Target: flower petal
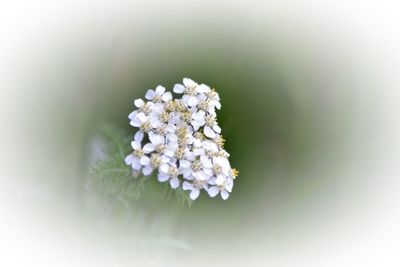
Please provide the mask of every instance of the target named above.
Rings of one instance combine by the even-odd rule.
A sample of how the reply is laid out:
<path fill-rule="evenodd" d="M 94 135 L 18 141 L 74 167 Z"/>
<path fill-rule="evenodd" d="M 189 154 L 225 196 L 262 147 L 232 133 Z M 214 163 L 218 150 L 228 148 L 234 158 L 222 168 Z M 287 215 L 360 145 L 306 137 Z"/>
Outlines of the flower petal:
<path fill-rule="evenodd" d="M 141 156 L 140 163 L 141 164 L 144 166 L 146 166 L 150 164 L 150 160 L 149 157 L 145 156 L 143 156 L 142 158 Z"/>
<path fill-rule="evenodd" d="M 170 186 L 174 189 L 178 188 L 179 186 L 179 179 L 176 177 L 175 177 L 171 179 L 170 182 Z"/>
<path fill-rule="evenodd" d="M 131 121 L 132 120 L 134 119 L 138 112 L 137 110 L 133 111 L 128 115 L 128 117 Z"/>
<path fill-rule="evenodd" d="M 141 112 L 137 114 L 136 117 L 141 123 L 143 123 L 147 121 L 148 119 L 146 115 L 142 112 Z"/>
<path fill-rule="evenodd" d="M 134 156 L 130 154 L 131 155 L 129 155 L 125 158 L 125 162 L 127 165 L 131 165 L 133 160 Z"/>
<path fill-rule="evenodd" d="M 190 107 L 194 106 L 198 104 L 198 99 L 194 96 L 190 96 L 187 101 L 188 106 Z"/>
<path fill-rule="evenodd" d="M 198 84 L 194 82 L 194 81 L 189 78 L 184 78 L 183 80 L 183 84 L 186 85 L 184 86 L 188 88 L 197 86 Z"/>
<path fill-rule="evenodd" d="M 151 143 L 147 143 L 149 144 L 144 145 L 143 149 L 144 153 L 148 154 L 149 153 L 153 152 L 156 148 L 157 147 L 153 144 Z"/>
<path fill-rule="evenodd" d="M 184 182 L 182 185 L 183 190 L 192 190 L 193 189 L 193 185 L 187 182 Z"/>
<path fill-rule="evenodd" d="M 143 107 L 145 103 L 144 102 L 143 100 L 139 98 L 140 99 L 136 99 L 134 102 L 134 105 L 138 108 L 139 108 Z"/>
<path fill-rule="evenodd" d="M 169 165 L 167 164 L 162 164 L 159 168 L 161 172 L 166 173 L 168 173 L 169 169 Z"/>
<path fill-rule="evenodd" d="M 223 185 L 223 184 L 225 181 L 225 177 L 221 175 L 218 175 L 215 182 L 216 182 L 217 185 Z"/>
<path fill-rule="evenodd" d="M 158 181 L 163 182 L 167 181 L 170 177 L 166 174 L 164 173 L 159 173 L 158 176 Z"/>
<path fill-rule="evenodd" d="M 140 161 L 139 159 L 135 157 L 132 162 L 132 168 L 135 170 L 139 171 L 141 169 L 142 165 L 141 166 Z"/>
<path fill-rule="evenodd" d="M 210 197 L 215 197 L 219 192 L 218 188 L 215 186 L 213 186 L 208 189 L 208 193 Z"/>
<path fill-rule="evenodd" d="M 190 198 L 193 200 L 197 199 L 199 197 L 200 191 L 199 189 L 195 188 L 191 191 L 190 196 Z"/>
<path fill-rule="evenodd" d="M 141 126 L 141 122 L 137 119 L 135 118 L 137 117 L 133 118 L 130 122 L 130 126 L 131 125 L 134 127 L 140 127 Z"/>
<path fill-rule="evenodd" d="M 171 92 L 165 92 L 162 96 L 162 100 L 165 102 L 167 102 L 171 100 L 172 99 L 172 95 Z"/>
<path fill-rule="evenodd" d="M 142 171 L 145 176 L 147 176 L 151 174 L 153 170 L 151 166 L 148 166 L 144 167 Z"/>
<path fill-rule="evenodd" d="M 132 141 L 131 143 L 131 147 L 135 150 L 142 148 L 141 147 L 140 143 L 135 141 Z"/>
<path fill-rule="evenodd" d="M 160 85 L 158 85 L 155 90 L 155 91 L 157 95 L 161 95 L 164 94 L 165 90 L 166 90 L 165 87 L 164 87 Z"/>
<path fill-rule="evenodd" d="M 204 84 L 201 84 L 196 88 L 198 93 L 206 93 L 211 91 L 210 87 Z"/>
<path fill-rule="evenodd" d="M 136 133 L 134 137 L 135 142 L 140 143 L 142 142 L 144 135 L 145 134 L 141 131 L 140 131 L 136 132 Z"/>
<path fill-rule="evenodd" d="M 213 165 L 210 159 L 206 156 L 202 156 L 201 155 L 200 160 L 204 167 L 209 168 L 213 168 Z"/>
<path fill-rule="evenodd" d="M 215 133 L 211 128 L 212 127 L 206 126 L 204 128 L 204 133 L 207 137 L 211 138 L 215 138 L 216 134 Z"/>
<path fill-rule="evenodd" d="M 180 94 L 186 91 L 185 85 L 184 87 L 182 84 L 175 84 L 173 88 L 173 91 L 178 94 Z"/>
<path fill-rule="evenodd" d="M 156 145 L 163 144 L 164 144 L 165 140 L 165 138 L 161 135 L 155 134 L 154 132 L 150 132 L 149 134 L 149 138 L 152 144 Z"/>
<path fill-rule="evenodd" d="M 146 92 L 145 98 L 149 100 L 152 100 L 156 94 L 154 90 L 150 89 Z"/>
<path fill-rule="evenodd" d="M 214 124 L 213 129 L 216 133 L 221 133 L 221 128 L 218 126 L 220 125 Z"/>
<path fill-rule="evenodd" d="M 223 200 L 224 200 L 228 199 L 229 195 L 229 194 L 226 190 L 222 190 L 224 191 L 221 191 L 221 196 Z"/>
<path fill-rule="evenodd" d="M 183 168 L 189 168 L 191 164 L 190 163 L 189 161 L 185 160 L 180 160 L 180 167 Z"/>

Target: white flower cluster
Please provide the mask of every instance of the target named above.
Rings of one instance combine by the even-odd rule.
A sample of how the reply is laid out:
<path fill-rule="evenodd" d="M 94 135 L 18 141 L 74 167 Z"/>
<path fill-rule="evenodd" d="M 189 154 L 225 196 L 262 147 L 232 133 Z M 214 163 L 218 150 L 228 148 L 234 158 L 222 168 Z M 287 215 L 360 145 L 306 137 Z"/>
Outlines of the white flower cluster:
<path fill-rule="evenodd" d="M 148 100 L 136 99 L 133 103 L 138 109 L 129 114 L 130 124 L 138 129 L 131 144 L 134 151 L 124 159 L 127 165 L 131 165 L 136 174 L 142 173 L 147 176 L 156 171 L 159 182 L 169 182 L 171 187 L 177 190 L 181 185 L 184 190 L 190 190 L 190 197 L 193 201 L 198 197 L 202 189 L 206 190 L 211 198 L 219 194 L 224 200 L 228 198 L 233 186 L 233 181 L 239 172 L 231 168 L 229 160 L 229 153 L 223 149 L 224 140 L 221 135 L 221 129 L 217 123 L 215 109 L 221 109 L 219 94 L 205 84 L 199 84 L 188 78 L 183 78 L 183 84 L 175 84 L 173 90 L 177 94 L 181 95 L 181 99 L 174 99 L 172 93 L 167 91 L 163 86 L 157 86 L 156 90 L 149 89 L 144 97 Z"/>

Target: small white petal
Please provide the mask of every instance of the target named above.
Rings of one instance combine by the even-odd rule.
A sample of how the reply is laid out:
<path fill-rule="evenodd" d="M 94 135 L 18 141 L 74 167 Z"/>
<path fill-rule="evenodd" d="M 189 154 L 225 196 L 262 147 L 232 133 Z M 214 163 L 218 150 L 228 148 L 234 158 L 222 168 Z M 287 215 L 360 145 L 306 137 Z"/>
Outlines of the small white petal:
<path fill-rule="evenodd" d="M 215 186 L 213 186 L 208 189 L 208 193 L 210 197 L 215 197 L 219 192 L 218 188 Z"/>
<path fill-rule="evenodd" d="M 161 114 L 164 110 L 164 104 L 160 103 L 157 103 L 152 106 L 152 111 L 157 112 L 155 113 Z"/>
<path fill-rule="evenodd" d="M 180 167 L 183 168 L 189 168 L 191 164 L 190 163 L 189 161 L 185 160 L 180 160 Z"/>
<path fill-rule="evenodd" d="M 191 191 L 190 196 L 190 198 L 193 200 L 197 199 L 200 193 L 200 190 L 196 188 L 195 188 Z"/>
<path fill-rule="evenodd" d="M 165 151 L 164 154 L 169 157 L 173 157 L 175 154 L 176 149 L 172 148 L 173 147 L 168 146 Z"/>
<path fill-rule="evenodd" d="M 204 173 L 209 176 L 211 177 L 213 174 L 213 170 L 210 168 L 203 168 Z"/>
<path fill-rule="evenodd" d="M 204 128 L 204 133 L 207 137 L 211 138 L 215 138 L 216 134 L 215 133 L 211 128 L 212 127 L 206 126 Z"/>
<path fill-rule="evenodd" d="M 170 177 L 166 174 L 164 173 L 159 173 L 158 176 L 158 181 L 163 182 L 167 181 Z"/>
<path fill-rule="evenodd" d="M 225 177 L 221 175 L 218 175 L 216 181 L 215 181 L 217 185 L 222 185 L 225 181 Z"/>
<path fill-rule="evenodd" d="M 198 93 L 206 93 L 211 91 L 210 87 L 204 84 L 201 84 L 196 88 Z"/>
<path fill-rule="evenodd" d="M 164 94 L 165 90 L 166 90 L 165 87 L 164 87 L 160 85 L 158 85 L 155 90 L 156 94 L 160 95 Z"/>
<path fill-rule="evenodd" d="M 142 158 L 141 156 L 140 163 L 141 164 L 144 166 L 146 166 L 150 164 L 150 160 L 149 157 L 145 156 L 143 156 Z"/>
<path fill-rule="evenodd" d="M 170 186 L 174 189 L 178 188 L 179 186 L 179 179 L 176 177 L 175 177 L 171 179 L 170 182 Z"/>
<path fill-rule="evenodd" d="M 170 158 L 168 156 L 162 155 L 161 158 L 161 163 L 164 164 L 170 162 Z"/>
<path fill-rule="evenodd" d="M 166 127 L 167 132 L 171 133 L 175 132 L 176 128 L 176 126 L 172 124 L 168 124 Z"/>
<path fill-rule="evenodd" d="M 163 144 L 164 144 L 165 140 L 165 138 L 161 135 L 155 134 L 154 132 L 150 132 L 149 134 L 149 138 L 152 144 L 156 145 Z"/>
<path fill-rule="evenodd" d="M 134 119 L 138 112 L 136 109 L 135 111 L 131 112 L 128 116 L 129 119 L 132 120 Z"/>
<path fill-rule="evenodd" d="M 139 159 L 135 157 L 132 162 L 132 168 L 135 170 L 139 171 L 141 169 L 142 165 L 141 166 L 140 161 Z"/>
<path fill-rule="evenodd" d="M 187 182 L 184 182 L 182 185 L 183 190 L 192 190 L 193 189 L 193 185 Z"/>
<path fill-rule="evenodd" d="M 214 124 L 213 129 L 216 133 L 221 133 L 221 128 L 218 126 L 220 125 Z"/>
<path fill-rule="evenodd" d="M 146 92 L 145 97 L 146 99 L 151 100 L 153 99 L 155 95 L 156 95 L 154 90 L 150 89 Z"/>
<path fill-rule="evenodd" d="M 148 166 L 144 167 L 142 171 L 145 176 L 147 176 L 151 174 L 153 170 L 151 166 Z"/>
<path fill-rule="evenodd" d="M 139 131 L 135 134 L 134 139 L 137 143 L 141 143 L 143 139 L 144 135 L 145 134 L 141 131 Z"/>
<path fill-rule="evenodd" d="M 144 102 L 143 100 L 139 98 L 140 99 L 136 99 L 134 102 L 134 105 L 138 108 L 139 108 L 143 107 L 145 103 Z"/>
<path fill-rule="evenodd" d="M 223 200 L 224 200 L 228 199 L 229 195 L 230 194 L 226 191 L 224 190 L 222 191 L 221 192 L 221 196 Z"/>
<path fill-rule="evenodd" d="M 141 147 L 140 143 L 135 141 L 132 141 L 131 143 L 131 147 L 135 150 L 142 148 Z"/>
<path fill-rule="evenodd" d="M 130 121 L 130 125 L 132 125 L 134 127 L 140 127 L 141 126 L 141 122 L 135 118 L 134 119 Z"/>
<path fill-rule="evenodd" d="M 184 78 L 183 81 L 183 85 L 184 83 L 185 87 L 190 88 L 188 87 L 193 87 L 197 86 L 197 83 L 196 83 L 192 80 L 189 78 Z"/>
<path fill-rule="evenodd" d="M 196 154 L 194 152 L 188 151 L 185 153 L 185 157 L 190 161 L 194 161 L 196 158 Z"/>
<path fill-rule="evenodd" d="M 200 159 L 201 162 L 205 168 L 213 168 L 213 165 L 210 159 L 206 156 L 201 156 Z"/>
<path fill-rule="evenodd" d="M 125 162 L 127 165 L 131 165 L 134 158 L 133 155 L 129 155 L 125 158 Z"/>
<path fill-rule="evenodd" d="M 172 94 L 169 92 L 165 92 L 162 96 L 162 100 L 165 102 L 167 102 L 171 100 L 172 98 Z"/>
<path fill-rule="evenodd" d="M 198 104 L 198 99 L 195 97 L 194 96 L 190 96 L 187 101 L 188 106 L 190 107 L 194 106 Z"/>
<path fill-rule="evenodd" d="M 195 148 L 194 147 L 193 152 L 196 156 L 200 156 L 205 155 L 205 150 L 201 148 Z"/>
<path fill-rule="evenodd" d="M 201 140 L 200 139 L 196 139 L 193 141 L 193 145 L 196 147 L 200 147 L 202 144 Z"/>
<path fill-rule="evenodd" d="M 185 90 L 186 92 L 186 88 L 181 84 L 175 84 L 173 90 L 175 93 L 180 94 L 184 92 Z"/>
<path fill-rule="evenodd" d="M 152 128 L 157 128 L 161 126 L 162 124 L 162 123 L 159 119 L 159 117 L 152 116 L 149 120 L 150 120 L 150 124 Z"/>
<path fill-rule="evenodd" d="M 221 105 L 219 101 L 216 101 L 215 104 L 216 107 L 219 111 L 221 109 Z"/>
<path fill-rule="evenodd" d="M 184 176 L 182 177 L 186 180 L 192 181 L 194 178 L 194 177 L 190 175 L 186 177 Z"/>
<path fill-rule="evenodd" d="M 153 152 L 156 148 L 156 146 L 151 143 L 147 143 L 149 144 L 144 145 L 143 149 L 144 153 L 148 154 L 149 153 Z"/>
<path fill-rule="evenodd" d="M 228 181 L 225 186 L 225 188 L 228 192 L 232 192 L 233 185 L 233 181 L 230 179 L 228 179 Z"/>
<path fill-rule="evenodd" d="M 211 177 L 208 181 L 208 184 L 213 185 L 217 184 L 215 182 L 216 177 L 215 179 L 215 177 Z"/>
<path fill-rule="evenodd" d="M 206 175 L 204 174 L 206 173 L 199 171 L 201 172 L 197 172 L 193 173 L 193 175 L 197 180 L 204 181 L 208 180 L 209 177 Z"/>
<path fill-rule="evenodd" d="M 189 169 L 185 169 L 182 174 L 185 179 L 191 180 L 193 179 L 192 176 L 192 170 L 188 168 Z"/>
<path fill-rule="evenodd" d="M 191 121 L 191 123 L 195 131 L 197 131 L 201 126 L 196 120 L 192 120 L 194 121 Z"/>
<path fill-rule="evenodd" d="M 159 168 L 161 172 L 166 173 L 168 173 L 169 169 L 169 165 L 167 164 L 162 164 Z"/>
<path fill-rule="evenodd" d="M 140 112 L 142 113 L 138 113 L 136 116 L 137 119 L 142 123 L 146 122 L 148 119 L 147 117 L 144 113 Z"/>

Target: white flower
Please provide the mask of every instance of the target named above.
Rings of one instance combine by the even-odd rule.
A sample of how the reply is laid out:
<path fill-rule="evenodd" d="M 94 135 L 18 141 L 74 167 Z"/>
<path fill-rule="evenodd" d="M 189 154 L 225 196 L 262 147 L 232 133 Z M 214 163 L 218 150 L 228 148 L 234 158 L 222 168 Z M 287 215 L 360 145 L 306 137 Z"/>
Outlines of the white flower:
<path fill-rule="evenodd" d="M 221 107 L 220 98 L 218 93 L 214 91 L 207 92 L 208 100 L 210 107 L 214 108 L 221 109 Z"/>
<path fill-rule="evenodd" d="M 155 90 L 149 89 L 145 95 L 146 99 L 150 100 L 156 103 L 162 102 L 162 101 L 166 102 L 172 99 L 172 94 L 169 92 L 164 92 L 166 91 L 165 87 L 158 85 Z"/>
<path fill-rule="evenodd" d="M 141 148 L 141 143 L 136 141 L 132 141 L 131 144 L 131 145 L 134 150 L 132 153 L 125 158 L 125 162 L 127 165 L 131 165 L 134 170 L 139 171 L 141 171 L 140 170 L 142 166 L 140 163 L 140 159 L 144 156 L 144 152 Z"/>
<path fill-rule="evenodd" d="M 149 117 L 147 116 L 142 112 L 136 114 L 130 123 L 133 127 L 137 127 L 140 128 L 141 131 L 148 132 L 152 128 L 150 123 L 149 121 Z"/>
<path fill-rule="evenodd" d="M 205 86 L 200 86 L 195 82 L 192 80 L 188 78 L 184 78 L 183 81 L 183 85 L 181 84 L 175 84 L 173 90 L 176 93 L 180 94 L 184 93 L 183 97 L 182 95 L 182 100 L 185 105 L 189 107 L 193 107 L 197 105 L 199 101 L 198 97 L 197 99 L 197 94 L 207 90 Z"/>
<path fill-rule="evenodd" d="M 222 181 L 218 181 L 218 178 L 215 186 L 213 186 L 209 187 L 207 191 L 210 197 L 214 197 L 220 193 L 223 200 L 225 200 L 229 197 L 229 193 L 232 191 L 233 185 L 233 180 L 229 178 L 226 179 Z"/>
<path fill-rule="evenodd" d="M 191 124 L 193 127 L 196 132 L 201 126 L 202 126 L 206 123 L 205 116 L 205 112 L 201 110 L 194 113 L 192 113 L 192 119 Z"/>
<path fill-rule="evenodd" d="M 165 182 L 169 180 L 170 184 L 170 186 L 174 189 L 178 188 L 180 184 L 178 177 L 179 173 L 179 171 L 175 163 L 171 163 L 169 164 L 165 164 L 160 167 L 160 171 L 158 175 L 158 181 L 163 182 Z"/>
<path fill-rule="evenodd" d="M 143 165 L 143 174 L 146 176 L 150 175 L 155 169 L 163 168 L 161 166 L 168 163 L 170 160 L 167 156 L 161 155 L 157 153 L 153 153 L 150 157 L 146 156 L 141 157 L 140 160 L 140 164 Z"/>
<path fill-rule="evenodd" d="M 209 115 L 206 119 L 206 124 L 204 128 L 204 133 L 207 137 L 211 138 L 215 138 L 217 135 L 221 133 L 221 129 L 217 123 L 215 118 L 213 115 Z"/>
<path fill-rule="evenodd" d="M 154 151 L 158 153 L 162 153 L 170 157 L 173 157 L 178 146 L 178 144 L 173 142 L 169 142 L 169 143 L 166 142 L 167 140 L 165 136 L 160 135 L 156 134 L 153 132 L 149 132 L 148 135 L 150 141 L 151 142 L 145 145 L 144 145 L 143 149 L 144 153 L 148 154 Z"/>
<path fill-rule="evenodd" d="M 229 176 L 229 173 L 231 169 L 228 158 L 223 157 L 214 157 L 213 160 L 213 170 L 216 176 L 217 176 L 217 180 L 223 180 L 223 178 Z"/>
<path fill-rule="evenodd" d="M 199 101 L 197 97 L 192 95 L 184 95 L 182 98 L 183 103 L 187 106 L 189 107 L 193 107 L 197 105 Z"/>
<path fill-rule="evenodd" d="M 196 200 L 199 196 L 200 192 L 200 190 L 204 188 L 206 190 L 208 189 L 208 185 L 203 181 L 200 181 L 194 180 L 194 183 L 184 182 L 182 186 L 183 190 L 189 190 L 191 191 L 189 196 L 192 200 Z"/>

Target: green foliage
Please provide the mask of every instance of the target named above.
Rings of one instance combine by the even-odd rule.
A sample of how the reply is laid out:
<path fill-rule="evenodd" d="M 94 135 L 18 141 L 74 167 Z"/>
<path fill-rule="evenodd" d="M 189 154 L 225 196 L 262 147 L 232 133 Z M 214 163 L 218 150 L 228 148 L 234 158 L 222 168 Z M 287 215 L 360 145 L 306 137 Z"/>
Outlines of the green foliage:
<path fill-rule="evenodd" d="M 190 208 L 194 200 L 190 199 L 190 198 L 187 192 L 186 192 L 181 188 L 176 189 L 172 189 L 169 185 L 170 184 L 165 184 L 164 187 L 162 194 L 163 199 L 167 200 L 171 199 L 171 197 L 175 196 L 178 202 L 182 205 L 186 205 Z"/>
<path fill-rule="evenodd" d="M 131 151 L 131 147 L 130 143 L 132 139 L 126 132 L 114 126 L 108 126 L 100 128 L 100 133 L 106 144 L 106 152 L 107 156 L 103 159 L 96 161 L 91 168 L 92 181 L 103 191 L 107 194 L 112 196 L 121 201 L 125 207 L 129 208 L 132 201 L 137 201 L 141 199 L 150 179 L 155 179 L 155 177 L 148 177 L 141 175 L 138 176 L 133 174 L 131 167 L 125 164 L 125 158 Z M 176 190 L 170 188 L 169 183 L 165 183 L 161 194 L 160 194 L 163 200 L 170 200 L 173 195 L 182 206 L 186 205 L 190 207 L 192 203 L 192 201 L 187 193 L 180 188 Z M 164 185 L 159 184 L 160 188 Z"/>

